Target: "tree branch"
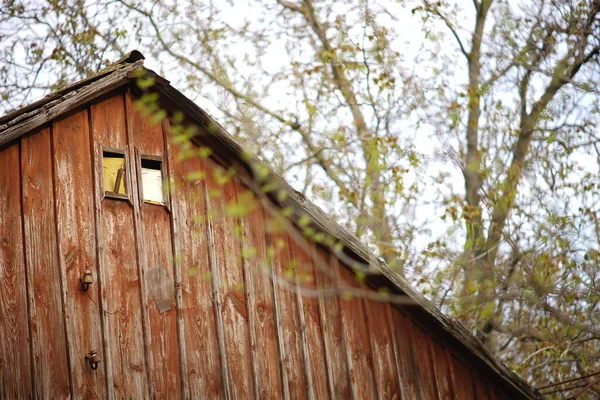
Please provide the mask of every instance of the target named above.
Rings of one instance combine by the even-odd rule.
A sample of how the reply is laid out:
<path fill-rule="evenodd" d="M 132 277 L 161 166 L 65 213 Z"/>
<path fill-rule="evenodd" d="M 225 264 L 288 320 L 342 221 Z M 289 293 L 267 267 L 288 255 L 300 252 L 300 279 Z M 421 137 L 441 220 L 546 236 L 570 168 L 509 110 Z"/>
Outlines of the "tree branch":
<path fill-rule="evenodd" d="M 173 50 L 172 46 L 165 42 L 158 25 L 151 14 L 137 7 L 122 0 L 117 0 L 128 8 L 137 12 L 145 17 L 153 28 L 157 39 L 164 51 L 179 61 L 195 69 L 200 72 L 209 79 L 224 89 L 235 98 L 242 100 L 269 116 L 299 133 L 310 152 L 314 155 L 316 162 L 323 170 L 327 175 L 338 187 L 342 193 L 348 193 L 346 186 L 340 179 L 334 170 L 331 162 L 325 158 L 319 148 L 315 145 L 309 132 L 306 132 L 296 120 L 292 121 L 284 117 L 280 114 L 266 107 L 251 97 L 239 91 L 231 85 L 218 78 L 215 74 L 200 64 L 183 55 L 178 53 Z M 350 198 L 348 199 L 353 206 L 358 208 L 358 204 Z"/>
<path fill-rule="evenodd" d="M 459 46 L 461 52 L 469 62 L 470 56 L 463 44 L 458 34 L 458 33 L 449 19 L 439 11 L 439 7 L 431 5 L 429 1 L 425 0 L 425 5 L 432 7 L 434 15 L 436 15 L 443 21 L 450 31 L 454 37 Z"/>
<path fill-rule="evenodd" d="M 332 73 L 334 83 L 337 89 L 342 95 L 353 116 L 353 120 L 361 145 L 366 164 L 367 185 L 369 189 L 369 196 L 372 203 L 370 223 L 367 224 L 378 239 L 385 243 L 393 243 L 393 238 L 390 224 L 388 220 L 384 189 L 381 180 L 381 166 L 379 160 L 378 142 L 371 139 L 375 136 L 370 132 L 351 83 L 347 78 L 337 56 L 337 53 L 326 36 L 326 31 L 316 15 L 313 0 L 303 0 L 302 12 L 308 24 L 319 40 L 323 51 L 328 55 L 329 59 L 328 63 Z M 391 265 L 396 259 L 393 249 L 388 246 L 378 245 L 379 252 L 385 261 Z"/>

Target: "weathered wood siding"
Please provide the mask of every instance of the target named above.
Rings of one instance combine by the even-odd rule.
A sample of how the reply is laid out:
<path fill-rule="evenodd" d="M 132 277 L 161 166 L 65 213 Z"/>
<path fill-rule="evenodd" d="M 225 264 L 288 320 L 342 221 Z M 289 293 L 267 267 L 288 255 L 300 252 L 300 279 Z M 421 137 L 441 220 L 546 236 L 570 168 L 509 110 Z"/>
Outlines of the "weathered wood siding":
<path fill-rule="evenodd" d="M 68 359 L 65 316 L 62 289 L 63 285 L 58 257 L 57 229 L 55 216 L 54 181 L 52 162 L 51 129 L 46 128 L 21 140 L 21 193 L 22 197 L 26 269 L 29 304 L 28 317 L 31 327 L 31 341 L 33 386 L 32 391 L 35 398 L 68 398 L 71 392 L 70 370 L 74 362 Z M 2 170 L 10 166 L 5 157 L 6 152 L 1 152 Z M 20 380 L 24 376 L 14 375 L 8 370 L 10 380 Z M 21 341 L 18 352 L 26 352 L 25 342 Z M 0 196 L 7 196 L 9 191 L 0 191 Z M 10 368 L 10 364 L 3 363 L 1 368 Z M 18 235 L 18 231 L 10 231 L 11 236 Z M 12 179 L 18 179 L 18 175 L 14 174 Z M 4 286 L 6 281 L 2 280 L 0 285 Z"/>
<path fill-rule="evenodd" d="M 79 280 L 85 270 L 91 270 L 95 282 L 97 282 L 96 238 L 94 212 L 93 180 L 88 115 L 87 110 L 83 110 L 55 122 L 52 127 L 52 150 L 54 166 L 54 201 L 56 212 L 56 224 L 59 262 L 68 350 L 68 357 L 71 362 L 70 372 L 72 396 L 76 398 L 94 398 L 105 390 L 105 368 L 100 368 L 95 371 L 85 367 L 85 360 L 80 357 L 93 349 L 103 356 L 102 333 L 100 316 L 99 285 L 94 283 L 87 292 L 82 291 Z"/>
<path fill-rule="evenodd" d="M 28 317 L 29 311 L 27 296 L 27 284 L 23 242 L 23 238 L 21 193 L 20 148 L 17 143 L 5 149 L 2 154 L 4 161 L 0 170 L 0 187 L 4 194 L 0 202 L 0 267 L 0 283 L 0 360 L 0 369 L 6 369 L 11 371 L 0 375 L 0 397 L 24 398 L 31 396 L 32 377 L 31 370 L 31 348 L 27 345 L 30 340 L 30 330 Z M 12 379 L 19 376 L 19 380 Z"/>
<path fill-rule="evenodd" d="M 508 399 L 469 363 L 469 358 L 437 338 L 416 320 L 410 309 L 356 296 L 337 295 L 346 288 L 365 290 L 348 267 L 322 247 L 302 241 L 299 231 L 282 229 L 271 207 L 248 190 L 219 156 L 186 158 L 186 146 L 169 142 L 169 122 L 154 124 L 137 111 L 130 93 L 120 92 L 106 97 L 0 149 L 0 398 L 120 398 L 403 399 Z M 172 193 L 165 206 L 144 203 L 139 192 L 138 155 L 162 156 Z M 103 196 L 102 153 L 104 147 L 122 149 L 126 155 L 128 199 L 116 199 Z M 94 281 L 88 292 L 81 291 L 79 279 L 85 269 L 92 271 Z M 97 371 L 92 370 L 84 358 L 93 349 L 103 358 Z"/>
<path fill-rule="evenodd" d="M 102 288 L 103 326 L 106 375 L 110 398 L 147 398 L 149 394 L 149 381 L 146 355 L 144 351 L 146 340 L 144 329 L 138 263 L 139 252 L 136 245 L 136 233 L 133 210 L 129 201 L 103 200 L 102 175 L 102 157 L 103 147 L 128 149 L 128 138 L 125 120 L 124 96 L 115 96 L 90 107 L 90 121 L 94 163 L 95 208 L 97 225 L 99 283 Z M 126 168 L 132 168 L 131 162 Z"/>

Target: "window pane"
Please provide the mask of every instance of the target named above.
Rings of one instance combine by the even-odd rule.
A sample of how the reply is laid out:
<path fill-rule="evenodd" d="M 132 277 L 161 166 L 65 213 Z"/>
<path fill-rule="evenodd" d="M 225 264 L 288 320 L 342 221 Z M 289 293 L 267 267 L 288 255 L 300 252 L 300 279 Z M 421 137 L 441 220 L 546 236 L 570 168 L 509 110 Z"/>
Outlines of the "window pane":
<path fill-rule="evenodd" d="M 144 201 L 155 204 L 164 204 L 163 185 L 163 181 L 162 170 L 160 161 L 152 160 L 142 159 L 142 169 L 141 176 L 142 180 L 143 196 Z"/>
<path fill-rule="evenodd" d="M 112 193 L 126 194 L 127 192 L 125 181 L 125 160 L 123 155 L 115 154 L 108 154 L 105 152 L 103 159 L 103 166 L 104 188 L 105 192 Z"/>

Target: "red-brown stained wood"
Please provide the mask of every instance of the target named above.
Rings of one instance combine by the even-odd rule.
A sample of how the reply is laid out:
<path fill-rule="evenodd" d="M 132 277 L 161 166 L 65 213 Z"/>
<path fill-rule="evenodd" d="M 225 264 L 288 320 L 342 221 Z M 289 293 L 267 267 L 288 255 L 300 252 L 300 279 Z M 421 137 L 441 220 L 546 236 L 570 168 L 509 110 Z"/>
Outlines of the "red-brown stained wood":
<path fill-rule="evenodd" d="M 295 296 L 295 274 L 291 260 L 289 240 L 285 231 L 285 223 L 278 218 L 268 213 L 267 218 L 268 233 L 267 242 L 272 253 L 271 262 L 272 273 L 274 277 L 274 293 L 279 350 L 283 384 L 283 399 L 302 399 L 307 398 L 306 382 L 301 333 L 301 327 L 298 311 L 298 306 Z"/>
<path fill-rule="evenodd" d="M 144 290 L 146 297 L 143 301 L 147 307 L 148 313 L 151 353 L 151 390 L 157 398 L 181 397 L 181 380 L 177 326 L 177 314 L 175 300 L 173 253 L 171 233 L 170 215 L 164 206 L 144 203 L 140 204 L 139 219 L 140 240 L 137 244 L 141 257 L 142 269 L 146 283 Z M 164 152 L 163 131 L 160 123 L 155 124 L 134 109 L 127 117 L 131 119 L 131 145 L 138 149 L 141 155 L 163 156 Z M 171 305 L 168 310 L 161 312 L 158 304 Z M 133 178 L 134 184 L 142 184 Z"/>
<path fill-rule="evenodd" d="M 338 282 L 336 267 L 332 260 L 333 256 L 318 247 L 315 259 L 314 271 L 316 286 L 319 290 L 319 296 L 318 301 L 327 367 L 328 380 L 330 389 L 330 398 L 337 399 L 346 399 L 351 397 L 351 393 L 344 338 L 344 328 L 341 319 L 341 314 L 337 292 Z"/>
<path fill-rule="evenodd" d="M 240 217 L 242 229 L 242 251 L 245 255 L 244 260 L 244 271 L 251 344 L 253 352 L 253 370 L 255 385 L 255 397 L 262 399 L 279 399 L 282 395 L 282 387 L 274 307 L 273 288 L 270 277 L 270 271 L 267 262 L 267 247 L 265 235 L 265 211 L 258 199 L 252 196 L 253 200 L 248 213 Z"/>
<path fill-rule="evenodd" d="M 180 235 L 178 214 L 173 211 L 173 195 L 175 187 L 172 168 L 175 163 L 174 156 L 174 151 L 171 146 L 172 135 L 170 122 L 166 117 L 162 122 L 163 137 L 165 152 L 164 166 L 163 171 L 167 173 L 163 184 L 164 190 L 167 194 L 167 203 L 170 211 L 171 235 L 172 244 L 174 273 L 174 290 L 176 310 L 176 323 L 177 331 L 180 369 L 181 391 L 182 397 L 189 397 L 190 389 L 188 378 L 189 372 L 187 365 L 187 347 L 185 339 L 185 331 L 183 311 L 182 276 L 182 267 L 178 260 L 177 254 L 181 254 L 179 243 L 176 239 Z"/>
<path fill-rule="evenodd" d="M 361 297 L 343 295 L 340 300 L 342 323 L 344 330 L 347 356 L 349 367 L 353 397 L 363 399 L 373 399 L 377 398 L 377 392 L 373 374 L 372 357 L 370 346 L 365 313 Z M 344 267 L 335 267 L 339 270 L 341 281 L 348 287 L 359 287 L 354 274 Z"/>
<path fill-rule="evenodd" d="M 501 400 L 507 398 L 507 397 L 502 394 L 502 393 L 495 388 L 490 388 L 489 394 L 491 400 Z"/>
<path fill-rule="evenodd" d="M 475 399 L 475 394 L 473 384 L 473 379 L 468 367 L 449 353 L 448 354 L 448 358 L 450 362 L 450 369 L 454 391 L 455 397 L 456 400 L 470 400 Z"/>
<path fill-rule="evenodd" d="M 94 140 L 96 205 L 99 209 L 98 220 L 99 266 L 102 288 L 103 307 L 106 311 L 103 316 L 105 327 L 105 351 L 109 397 L 118 399 L 149 397 L 146 361 L 143 346 L 143 334 L 138 269 L 135 249 L 136 245 L 133 227 L 133 208 L 127 201 L 108 198 L 101 200 L 104 191 L 102 155 L 103 146 L 126 150 L 126 139 L 123 95 L 118 95 L 91 106 L 91 127 Z"/>
<path fill-rule="evenodd" d="M 479 375 L 477 374 L 473 374 L 474 381 L 475 385 L 475 389 L 477 396 L 477 400 L 493 400 L 488 392 L 488 385 L 486 381 Z"/>
<path fill-rule="evenodd" d="M 100 304 L 96 252 L 93 198 L 92 168 L 87 109 L 53 123 L 55 199 L 60 263 L 64 294 L 66 327 L 68 336 L 73 396 L 77 398 L 96 398 L 105 396 L 105 368 L 92 369 L 85 359 L 86 354 L 93 350 L 103 355 L 102 336 L 99 305 Z M 86 293 L 81 288 L 80 279 L 86 269 L 92 272 L 94 282 Z"/>
<path fill-rule="evenodd" d="M 414 358 L 415 357 L 412 336 L 410 330 L 411 320 L 397 309 L 393 309 L 393 316 L 395 323 L 396 342 L 398 354 L 397 355 L 397 362 L 399 370 L 399 380 L 402 398 L 405 399 L 412 399 L 421 398 L 421 394 L 419 390 L 419 385 L 417 371 L 417 367 Z"/>
<path fill-rule="evenodd" d="M 413 340 L 412 342 L 416 361 L 418 380 L 421 394 L 424 398 L 433 400 L 438 399 L 438 392 L 436 386 L 434 369 L 429 349 L 429 342 L 433 339 L 428 335 L 422 329 L 413 323 L 409 325 Z"/>
<path fill-rule="evenodd" d="M 19 157 L 19 145 L 15 144 L 0 151 L 0 312 L 0 398 L 28 398 L 32 396 L 31 356 L 29 342 L 28 310 L 26 280 L 24 257 L 21 200 L 21 190 Z"/>
<path fill-rule="evenodd" d="M 31 343 L 33 358 L 34 398 L 48 398 L 57 399 L 70 397 L 70 391 L 67 353 L 57 249 L 54 205 L 53 197 L 52 160 L 49 129 L 44 129 L 39 132 L 23 139 L 21 146 L 22 152 L 21 159 L 23 200 L 24 236 L 27 270 L 27 283 L 30 309 Z"/>
<path fill-rule="evenodd" d="M 315 282 L 312 252 L 316 253 L 316 248 L 298 233 L 295 235 L 290 235 L 291 241 L 290 245 L 292 257 L 296 262 L 297 267 L 296 278 L 296 284 L 298 288 L 298 294 L 297 298 L 303 335 L 302 334 L 308 394 L 310 398 L 321 399 L 328 397 L 328 389 L 327 374 L 323 373 L 327 369 L 317 299 L 314 293 L 318 290 Z M 307 290 L 308 294 L 304 295 L 303 290 Z"/>
<path fill-rule="evenodd" d="M 126 166 L 130 172 L 131 194 L 130 198 L 133 205 L 133 228 L 136 246 L 135 251 L 138 269 L 140 298 L 141 300 L 141 309 L 143 337 L 143 343 L 147 370 L 149 393 L 155 393 L 156 382 L 154 370 L 154 358 L 152 350 L 152 337 L 150 323 L 150 309 L 148 299 L 151 295 L 148 290 L 145 276 L 146 264 L 146 258 L 143 252 L 144 241 L 143 234 L 141 212 L 140 213 L 141 206 L 139 197 L 138 178 L 137 173 L 138 169 L 137 156 L 139 152 L 135 145 L 136 141 L 138 127 L 134 126 L 136 122 L 136 118 L 134 118 L 135 99 L 131 94 L 129 89 L 124 93 L 125 107 L 126 141 L 128 145 L 128 154 L 129 161 Z"/>
<path fill-rule="evenodd" d="M 182 309 L 186 351 L 187 378 L 189 383 L 188 398 L 219 398 L 223 396 L 223 385 L 221 377 L 221 364 L 213 303 L 212 275 L 209 259 L 206 212 L 204 197 L 206 188 L 203 180 L 186 178 L 204 169 L 202 161 L 197 157 L 177 162 L 178 146 L 173 146 L 175 153 L 171 167 L 175 186 L 174 190 L 173 213 L 177 226 L 176 249 L 175 258 L 181 269 Z"/>
<path fill-rule="evenodd" d="M 236 234 L 237 219 L 231 214 L 239 205 L 237 195 L 237 184 L 230 178 L 225 180 L 223 170 L 210 160 L 206 158 L 205 163 L 208 194 L 209 233 L 213 241 L 211 248 L 213 281 L 216 293 L 215 305 L 218 315 L 217 319 L 222 323 L 221 344 L 223 363 L 227 365 L 224 378 L 228 393 L 231 398 L 249 398 L 254 392 L 254 383 L 252 377 L 252 370 L 250 341 L 248 327 L 248 316 L 244 291 L 244 279 L 241 262 L 239 230 Z"/>
<path fill-rule="evenodd" d="M 160 206 L 145 204 L 141 212 L 143 247 L 143 268 L 147 283 L 148 291 L 146 299 L 149 311 L 151 342 L 151 349 L 153 356 L 152 374 L 154 378 L 156 397 L 179 396 L 180 388 L 180 378 L 177 335 L 173 277 L 173 256 L 171 246 L 169 220 L 165 209 Z M 160 312 L 159 305 L 162 301 L 170 301 L 170 308 L 164 312 Z M 170 295 L 165 295 L 165 291 Z"/>
<path fill-rule="evenodd" d="M 390 328 L 393 323 L 391 306 L 387 303 L 366 299 L 364 301 L 373 358 L 374 373 L 377 386 L 377 391 L 380 399 L 400 399 L 396 362 L 393 345 L 395 338 L 393 332 Z"/>
<path fill-rule="evenodd" d="M 434 340 L 430 340 L 430 351 L 432 356 L 436 381 L 436 385 L 438 390 L 438 396 L 440 400 L 453 400 L 454 396 L 452 388 L 452 383 L 448 361 L 446 354 L 447 350 L 443 348 Z"/>

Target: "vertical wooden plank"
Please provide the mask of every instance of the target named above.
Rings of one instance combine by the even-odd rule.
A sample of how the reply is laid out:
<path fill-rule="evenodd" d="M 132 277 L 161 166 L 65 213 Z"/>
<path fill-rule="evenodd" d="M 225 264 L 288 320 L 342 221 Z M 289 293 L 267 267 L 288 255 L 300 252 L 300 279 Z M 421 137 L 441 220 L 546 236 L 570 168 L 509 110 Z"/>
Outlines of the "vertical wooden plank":
<path fill-rule="evenodd" d="M 413 323 L 410 324 L 410 329 L 413 339 L 418 378 L 421 394 L 425 398 L 434 400 L 438 398 L 438 392 L 436 387 L 435 378 L 432 361 L 429 349 L 432 338 L 419 327 Z"/>
<path fill-rule="evenodd" d="M 275 216 L 269 213 L 266 224 L 269 228 L 267 235 L 268 253 L 272 254 L 270 267 L 273 275 L 274 285 L 275 316 L 276 320 L 283 386 L 283 399 L 302 399 L 307 398 L 306 382 L 302 346 L 301 332 L 302 327 L 299 319 L 298 308 L 294 293 L 295 275 L 289 248 L 289 241 L 285 229 L 285 223 Z"/>
<path fill-rule="evenodd" d="M 460 361 L 453 357 L 449 351 L 447 351 L 447 357 L 450 363 L 450 368 L 455 397 L 456 400 L 470 400 L 475 399 L 475 395 L 472 377 L 467 367 Z"/>
<path fill-rule="evenodd" d="M 388 327 L 389 331 L 391 335 L 391 344 L 393 355 L 395 362 L 395 367 L 396 381 L 398 385 L 399 398 L 405 399 L 403 398 L 405 391 L 402 386 L 403 379 L 401 375 L 401 366 L 400 355 L 397 337 L 395 324 L 396 322 L 395 318 L 396 308 L 390 304 L 390 306 L 386 308 L 387 313 Z"/>
<path fill-rule="evenodd" d="M 99 268 L 102 303 L 105 312 L 103 316 L 108 393 L 110 398 L 149 398 L 147 370 L 144 348 L 141 299 L 139 289 L 139 281 L 132 206 L 127 201 L 108 198 L 102 200 L 103 188 L 103 172 L 102 155 L 103 147 L 111 147 L 125 150 L 127 146 L 123 95 L 118 95 L 91 106 L 91 123 L 94 152 L 95 193 L 97 216 L 97 234 L 99 245 Z"/>
<path fill-rule="evenodd" d="M 65 300 L 65 316 L 67 323 L 66 327 L 70 344 L 69 348 L 73 396 L 77 398 L 101 398 L 105 396 L 105 368 L 92 369 L 84 358 L 91 349 L 103 354 L 99 304 L 98 275 L 96 259 L 95 230 L 93 207 L 93 188 L 89 137 L 88 112 L 84 110 L 55 122 L 53 130 L 55 197 L 60 266 L 62 271 L 63 289 Z M 92 271 L 94 282 L 86 293 L 81 289 L 80 279 L 85 269 Z"/>
<path fill-rule="evenodd" d="M 332 255 L 319 248 L 317 254 L 314 271 L 316 284 L 319 291 L 318 303 L 324 341 L 325 352 L 327 363 L 328 380 L 330 388 L 330 399 L 347 399 L 351 397 L 351 393 L 344 335 L 344 328 L 342 324 L 340 307 L 337 292 L 338 280 L 333 259 Z"/>
<path fill-rule="evenodd" d="M 27 398 L 32 397 L 32 385 L 30 341 L 28 317 L 29 312 L 27 300 L 26 273 L 24 259 L 21 196 L 21 188 L 19 144 L 15 144 L 0 151 L 0 312 L 0 398 Z"/>
<path fill-rule="evenodd" d="M 253 350 L 253 371 L 255 382 L 255 397 L 262 399 L 279 399 L 283 396 L 275 317 L 273 290 L 267 258 L 267 247 L 265 235 L 265 211 L 259 201 L 252 195 L 247 197 L 252 199 L 249 208 L 249 212 L 241 217 L 243 243 L 242 253 L 246 255 L 244 259 L 245 288 L 248 301 L 248 319 L 250 330 L 251 345 Z"/>
<path fill-rule="evenodd" d="M 174 156 L 170 141 L 171 139 L 171 128 L 169 118 L 164 118 L 162 121 L 163 139 L 165 151 L 164 167 L 162 172 L 166 174 L 163 188 L 167 193 L 167 203 L 170 210 L 171 239 L 172 243 L 173 259 L 176 314 L 176 319 L 180 373 L 181 391 L 182 397 L 189 397 L 190 389 L 188 376 L 189 374 L 187 361 L 187 348 L 185 334 L 185 328 L 183 314 L 182 271 L 181 264 L 178 259 L 177 254 L 181 254 L 179 244 L 178 238 L 180 234 L 179 214 L 173 211 L 173 197 L 178 195 L 175 188 L 173 176 Z"/>
<path fill-rule="evenodd" d="M 340 303 L 341 309 L 342 323 L 346 337 L 346 347 L 353 397 L 359 399 L 373 399 L 377 398 L 377 390 L 373 374 L 372 356 L 370 346 L 366 322 L 366 317 L 362 299 L 354 296 L 342 296 Z M 344 267 L 340 265 L 338 269 L 341 279 L 347 287 L 358 287 L 354 274 Z"/>
<path fill-rule="evenodd" d="M 396 337 L 396 342 L 398 351 L 397 358 L 399 373 L 399 380 L 402 397 L 404 399 L 411 399 L 422 398 L 419 388 L 416 372 L 417 369 L 414 358 L 414 348 L 409 324 L 411 324 L 410 320 L 398 310 L 394 308 L 393 314 Z"/>
<path fill-rule="evenodd" d="M 394 337 L 390 329 L 391 320 L 392 316 L 389 304 L 368 299 L 364 299 L 365 309 L 368 322 L 369 335 L 373 357 L 374 373 L 378 390 L 377 391 L 380 399 L 399 399 L 400 397 L 397 374 L 397 369 L 393 346 Z"/>
<path fill-rule="evenodd" d="M 173 277 L 173 258 L 171 246 L 169 221 L 167 213 L 161 206 L 153 205 L 144 205 L 141 214 L 143 249 L 142 255 L 144 276 L 148 290 L 146 301 L 149 311 L 151 342 L 151 349 L 154 363 L 152 367 L 155 385 L 155 393 L 157 397 L 179 396 L 180 388 L 180 380 L 176 318 Z M 162 312 L 160 308 L 165 301 L 167 309 Z"/>
<path fill-rule="evenodd" d="M 297 266 L 296 281 L 297 289 L 297 297 L 300 320 L 302 328 L 302 339 L 309 398 L 319 399 L 326 398 L 328 394 L 327 374 L 322 373 L 327 369 L 318 308 L 317 299 L 314 295 L 317 289 L 315 282 L 313 263 L 313 254 L 316 250 L 313 245 L 298 235 L 290 236 L 293 240 L 290 244 L 291 254 Z M 309 292 L 304 295 L 303 290 Z"/>
<path fill-rule="evenodd" d="M 434 368 L 437 390 L 438 388 L 438 395 L 440 400 L 450 400 L 454 399 L 450 369 L 447 360 L 444 349 L 434 339 L 430 343 L 430 349 L 432 356 Z"/>
<path fill-rule="evenodd" d="M 223 363 L 227 365 L 224 379 L 230 398 L 244 398 L 251 395 L 254 391 L 249 333 L 248 328 L 246 302 L 244 291 L 244 279 L 241 262 L 238 222 L 234 215 L 234 210 L 240 207 L 237 196 L 237 185 L 231 177 L 225 179 L 223 170 L 210 160 L 206 159 L 206 178 L 208 192 L 207 201 L 207 208 L 209 219 L 209 228 L 213 242 L 210 248 L 212 252 L 213 282 L 216 294 L 215 299 L 215 307 L 222 325 L 222 337 Z"/>
<path fill-rule="evenodd" d="M 151 392 L 158 398 L 181 396 L 181 379 L 178 341 L 172 240 L 171 235 L 170 215 L 164 206 L 144 203 L 139 205 L 138 227 L 140 240 L 137 244 L 140 257 L 142 274 L 145 285 L 141 289 L 148 316 L 149 341 L 151 357 L 146 357 L 150 363 L 151 377 Z M 127 107 L 130 113 L 127 117 L 131 119 L 131 129 L 130 144 L 144 154 L 163 157 L 165 148 L 161 123 L 155 124 L 134 109 Z M 141 182 L 137 182 L 134 173 L 133 185 L 139 189 Z M 135 152 L 129 156 L 135 160 Z M 137 198 L 137 191 L 133 193 Z"/>
<path fill-rule="evenodd" d="M 486 381 L 479 375 L 475 373 L 472 374 L 474 381 L 475 387 L 475 391 L 477 396 L 477 400 L 491 400 L 491 398 L 488 392 L 488 385 Z"/>
<path fill-rule="evenodd" d="M 156 386 L 154 368 L 155 363 L 154 360 L 150 322 L 150 308 L 148 300 L 150 296 L 146 283 L 145 272 L 147 270 L 146 263 L 146 258 L 144 252 L 144 242 L 142 221 L 141 214 L 141 206 L 139 198 L 139 191 L 137 177 L 137 164 L 135 146 L 138 134 L 136 124 L 137 120 L 134 114 L 134 100 L 129 90 L 127 90 L 124 96 L 125 102 L 125 115 L 126 141 L 128 145 L 128 165 L 126 166 L 131 172 L 130 176 L 131 188 L 131 198 L 133 205 L 133 224 L 135 240 L 135 253 L 138 269 L 139 284 L 138 286 L 141 299 L 143 342 L 148 380 L 148 388 L 150 393 L 156 393 Z"/>
<path fill-rule="evenodd" d="M 183 149 L 178 146 L 172 146 L 174 154 L 169 153 L 172 160 L 171 165 L 175 189 L 173 195 L 173 218 L 178 232 L 175 238 L 175 258 L 181 269 L 182 313 L 186 351 L 184 362 L 186 366 L 188 385 L 187 398 L 223 398 L 223 383 L 221 377 L 221 364 L 213 303 L 213 292 L 208 244 L 205 196 L 206 189 L 204 180 L 197 179 L 200 173 L 204 173 L 204 167 L 201 160 L 196 157 L 178 162 L 177 160 Z"/>
<path fill-rule="evenodd" d="M 491 400 L 501 400 L 507 398 L 506 396 L 505 396 L 499 391 L 495 388 L 490 388 L 489 394 Z"/>
<path fill-rule="evenodd" d="M 33 361 L 33 374 L 35 378 L 34 397 L 58 399 L 70 397 L 69 367 L 64 326 L 64 317 L 61 296 L 61 287 L 58 263 L 53 196 L 53 186 L 50 135 L 49 129 L 44 129 L 37 133 L 22 139 L 21 155 L 23 202 L 24 236 L 27 270 L 27 282 L 30 311 L 31 334 Z"/>

